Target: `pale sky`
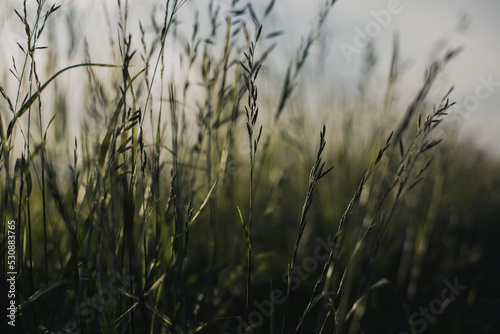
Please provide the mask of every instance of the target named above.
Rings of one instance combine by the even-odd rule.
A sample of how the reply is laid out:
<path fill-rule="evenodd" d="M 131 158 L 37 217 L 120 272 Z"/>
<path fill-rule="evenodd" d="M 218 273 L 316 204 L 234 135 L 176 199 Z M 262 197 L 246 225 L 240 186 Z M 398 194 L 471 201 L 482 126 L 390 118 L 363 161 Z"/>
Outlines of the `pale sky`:
<path fill-rule="evenodd" d="M 473 135 L 481 146 L 500 158 L 500 39 L 497 35 L 500 31 L 498 16 L 500 12 L 500 0 L 338 0 L 333 9 L 322 31 L 322 37 L 328 57 L 328 75 L 332 83 L 341 83 L 345 88 L 357 84 L 351 80 L 359 74 L 357 70 L 362 59 L 362 55 L 353 54 L 349 63 L 341 49 L 341 43 L 354 45 L 357 29 L 364 31 L 369 27 L 375 28 L 372 39 L 375 45 L 382 71 L 388 66 L 392 47 L 392 37 L 395 32 L 400 34 L 401 58 L 407 69 L 404 83 L 412 93 L 422 84 L 423 69 L 436 55 L 436 46 L 439 41 L 447 47 L 463 46 L 464 50 L 447 68 L 440 83 L 448 86 L 455 85 L 454 98 L 461 104 L 479 101 L 477 108 L 470 108 L 462 128 L 464 134 Z M 273 18 L 276 22 L 268 22 L 284 30 L 286 34 L 279 39 L 280 43 L 275 53 L 289 56 L 315 21 L 318 13 L 324 1 L 277 0 Z M 103 13 L 103 3 L 110 8 L 115 8 L 116 0 L 61 0 L 55 2 L 62 5 L 56 16 L 62 19 L 58 28 L 65 29 L 64 21 L 68 11 L 73 10 L 79 36 L 86 35 L 98 59 L 100 49 L 110 40 Z M 15 42 L 24 40 L 22 27 L 12 10 L 12 1 L 2 1 L 3 8 L 0 12 L 0 63 L 0 73 L 4 76 L 11 64 L 11 55 L 17 47 Z M 138 17 L 147 25 L 151 4 L 159 2 L 154 0 L 140 1 L 130 0 L 130 22 L 137 24 Z M 187 21 L 189 32 L 194 8 L 200 8 L 200 19 L 206 14 L 207 0 L 189 0 L 181 10 L 181 21 Z M 374 13 L 389 12 L 392 7 L 394 13 L 385 18 L 384 26 L 377 22 Z M 459 19 L 465 17 L 470 26 L 466 31 L 457 30 Z M 256 10 L 262 12 L 269 1 L 251 1 Z M 231 0 L 216 0 L 223 10 L 230 8 Z M 68 41 L 57 41 L 61 47 L 67 48 Z M 17 9 L 21 9 L 21 2 L 15 1 Z M 488 87 L 478 87 L 489 81 Z M 7 79 L 0 77 L 2 84 Z M 479 90 L 480 98 L 475 98 Z"/>
<path fill-rule="evenodd" d="M 500 0 L 403 0 L 398 1 L 402 8 L 401 13 L 393 15 L 389 25 L 381 30 L 381 34 L 375 37 L 376 42 L 390 50 L 391 35 L 396 31 L 400 34 L 402 57 L 426 65 L 435 54 L 431 51 L 436 42 L 442 39 L 452 47 L 463 46 L 464 50 L 447 68 L 444 78 L 456 86 L 454 97 L 460 105 L 468 102 L 471 106 L 463 125 L 463 132 L 474 136 L 481 145 L 500 157 L 500 41 L 498 35 L 500 28 L 498 17 L 500 13 Z M 348 42 L 354 38 L 353 26 L 365 27 L 367 21 L 375 20 L 371 13 L 386 9 L 391 1 L 367 0 L 339 0 L 329 27 L 334 31 L 338 31 L 340 40 Z M 478 99 L 480 103 L 476 111 L 472 103 L 477 88 L 485 79 L 494 82 L 491 92 L 487 98 Z M 467 31 L 461 32 L 456 29 L 458 18 L 465 16 L 470 23 Z M 421 70 L 417 66 L 415 75 L 409 77 L 418 85 L 422 79 Z M 478 92 L 486 93 L 483 88 Z"/>

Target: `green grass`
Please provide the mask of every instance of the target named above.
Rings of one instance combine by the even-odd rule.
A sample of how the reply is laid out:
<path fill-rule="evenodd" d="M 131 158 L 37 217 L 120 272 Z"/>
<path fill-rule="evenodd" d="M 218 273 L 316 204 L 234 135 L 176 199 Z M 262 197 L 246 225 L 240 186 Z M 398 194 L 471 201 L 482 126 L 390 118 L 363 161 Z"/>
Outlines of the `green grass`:
<path fill-rule="evenodd" d="M 3 296 L 7 290 L 7 221 L 16 220 L 17 288 L 16 328 L 11 328 L 3 318 L 0 324 L 1 332 L 32 333 L 243 333 L 246 322 L 254 333 L 416 333 L 425 330 L 429 333 L 494 333 L 499 324 L 494 312 L 498 307 L 495 270 L 499 193 L 498 162 L 455 139 L 455 129 L 446 120 L 453 112 L 453 89 L 433 85 L 459 51 L 451 49 L 429 65 L 420 89 L 402 111 L 398 106 L 399 47 L 396 39 L 385 91 L 357 97 L 326 96 L 316 103 L 320 110 L 310 110 L 307 100 L 318 97 L 301 80 L 324 23 L 336 2 L 327 0 L 294 54 L 289 55 L 285 74 L 274 72 L 276 41 L 281 32 L 267 29 L 276 9 L 272 0 L 259 10 L 236 0 L 224 13 L 214 2 L 194 14 L 191 30 L 178 22 L 177 15 L 186 8 L 183 0 L 163 2 L 163 21 L 155 25 L 132 22 L 127 1 L 118 1 L 119 21 L 108 23 L 113 36 L 108 47 L 115 60 L 109 63 L 96 62 L 86 45 L 83 62 L 57 69 L 57 62 L 41 61 L 40 52 L 60 58 L 59 50 L 40 42 L 52 20 L 61 19 L 65 9 L 41 0 L 15 4 L 27 40 L 18 41 L 21 52 L 8 67 L 2 67 L 0 115 L 0 210 L 3 222 L 1 284 Z M 468 287 L 434 319 L 411 318 L 422 307 L 428 307 L 454 279 Z M 80 127 L 76 133 L 68 121 L 74 114 L 71 91 L 84 94 Z M 80 87 L 61 87 L 69 73 L 82 76 Z M 366 91 L 372 71 L 364 71 L 360 81 Z M 181 66 L 171 71 L 178 58 Z"/>

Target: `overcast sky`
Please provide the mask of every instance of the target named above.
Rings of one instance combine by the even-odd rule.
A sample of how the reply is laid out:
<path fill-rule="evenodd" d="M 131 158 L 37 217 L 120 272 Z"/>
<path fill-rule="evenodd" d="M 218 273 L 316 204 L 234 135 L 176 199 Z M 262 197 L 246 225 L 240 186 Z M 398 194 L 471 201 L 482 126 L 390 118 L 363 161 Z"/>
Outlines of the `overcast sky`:
<path fill-rule="evenodd" d="M 462 131 L 468 134 L 473 133 L 481 145 L 500 157 L 500 39 L 498 35 L 500 28 L 498 17 L 500 13 L 500 0 L 338 0 L 334 7 L 322 32 L 322 36 L 329 59 L 329 72 L 332 82 L 348 82 L 363 56 L 353 53 L 346 57 L 346 45 L 356 47 L 357 30 L 371 34 L 381 64 L 389 64 L 393 34 L 398 31 L 400 38 L 402 60 L 408 67 L 407 83 L 415 88 L 421 86 L 423 68 L 436 56 L 440 46 L 452 47 L 463 46 L 464 50 L 448 67 L 442 79 L 444 83 L 455 84 L 455 97 L 461 105 L 469 105 Z M 301 36 L 305 35 L 315 20 L 323 1 L 277 0 L 274 19 L 287 32 L 281 39 L 282 44 L 276 52 L 286 54 L 295 49 Z M 106 26 L 102 11 L 102 1 L 114 6 L 115 0 L 62 0 L 57 2 L 63 6 L 58 14 L 73 7 L 80 34 L 85 34 L 98 47 L 110 38 L 104 33 Z M 21 1 L 2 1 L 4 7 L 0 12 L 0 60 L 4 67 L 1 72 L 5 73 L 5 64 L 11 65 L 12 48 L 16 48 L 16 42 L 24 40 L 22 28 L 11 9 L 12 2 L 21 7 Z M 140 1 L 130 0 L 131 22 L 137 17 L 147 21 L 151 7 L 145 4 L 159 3 L 153 0 Z M 193 8 L 201 8 L 201 17 L 208 0 L 188 0 L 181 13 L 183 18 L 192 18 Z M 268 1 L 251 1 L 257 10 L 262 10 Z M 215 1 L 229 10 L 231 0 Z M 459 22 L 468 23 L 468 30 L 459 29 Z M 390 13 L 389 17 L 380 13 Z"/>
<path fill-rule="evenodd" d="M 500 30 L 500 0 L 403 0 L 399 1 L 383 0 L 338 0 L 324 30 L 324 35 L 331 39 L 329 46 L 329 54 L 334 60 L 332 68 L 338 65 L 334 77 L 345 80 L 362 59 L 362 55 L 351 54 L 351 63 L 346 64 L 342 45 L 356 46 L 354 42 L 358 31 L 371 31 L 380 63 L 389 63 L 393 35 L 396 31 L 400 35 L 401 58 L 409 64 L 411 68 L 406 80 L 413 81 L 415 88 L 422 84 L 422 71 L 429 62 L 437 56 L 436 51 L 441 44 L 450 47 L 464 46 L 463 51 L 448 67 L 441 81 L 456 85 L 454 97 L 465 116 L 462 131 L 464 135 L 473 135 L 481 146 L 500 157 L 500 41 L 499 35 Z M 297 31 L 306 31 L 316 14 L 318 6 L 311 5 L 311 1 L 294 1 L 292 6 L 283 5 L 282 18 L 295 23 L 291 26 Z M 396 14 L 381 17 L 380 12 L 391 13 L 390 8 Z M 467 30 L 460 29 L 460 22 L 469 25 Z M 303 17 L 311 18 L 305 23 Z M 378 22 L 379 31 L 375 28 Z"/>

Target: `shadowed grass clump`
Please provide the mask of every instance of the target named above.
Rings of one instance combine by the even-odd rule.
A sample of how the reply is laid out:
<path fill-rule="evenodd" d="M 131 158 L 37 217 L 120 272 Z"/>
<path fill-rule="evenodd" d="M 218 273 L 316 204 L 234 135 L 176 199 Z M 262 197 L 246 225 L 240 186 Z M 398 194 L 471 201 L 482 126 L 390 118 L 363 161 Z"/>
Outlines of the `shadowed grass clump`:
<path fill-rule="evenodd" d="M 460 49 L 450 49 L 429 65 L 421 87 L 402 111 L 394 102 L 399 93 L 399 45 L 396 37 L 385 91 L 367 95 L 370 67 L 377 66 L 374 54 L 367 56 L 358 98 L 322 97 L 313 113 L 307 102 L 318 87 L 302 87 L 311 52 L 336 1 L 324 1 L 314 24 L 290 57 L 284 74 L 274 70 L 280 32 L 268 28 L 279 6 L 272 0 L 261 6 L 234 0 L 231 5 L 210 1 L 207 8 L 190 14 L 186 2 L 170 0 L 153 5 L 150 22 L 136 22 L 127 0 L 103 5 L 109 30 L 108 61 L 93 61 L 104 57 L 92 53 L 92 40 L 72 38 L 67 61 L 79 55 L 79 44 L 83 45 L 83 62 L 58 67 L 62 53 L 43 37 L 48 28 L 57 38 L 56 22 L 72 11 L 46 1 L 24 1 L 15 12 L 25 35 L 8 69 L 2 67 L 0 115 L 0 210 L 3 222 L 1 292 L 8 291 L 7 222 L 16 221 L 16 295 L 15 328 L 4 318 L 0 324 L 2 333 L 304 333 L 469 333 L 480 327 L 489 334 L 499 327 L 494 311 L 499 299 L 492 292 L 498 279 L 495 269 L 499 193 L 498 162 L 457 140 L 447 117 L 454 112 L 453 89 L 433 86 Z M 417 312 L 437 299 L 441 306 L 429 320 Z M 439 301 L 450 281 L 461 287 L 459 293 Z M 69 75 L 79 76 L 80 87 L 63 87 Z M 75 130 L 68 120 L 74 117 L 82 118 Z M 181 18 L 193 17 L 191 29 L 181 22 Z M 271 90 L 266 82 L 282 82 Z M 1 307 L 6 309 L 9 301 L 3 297 Z"/>

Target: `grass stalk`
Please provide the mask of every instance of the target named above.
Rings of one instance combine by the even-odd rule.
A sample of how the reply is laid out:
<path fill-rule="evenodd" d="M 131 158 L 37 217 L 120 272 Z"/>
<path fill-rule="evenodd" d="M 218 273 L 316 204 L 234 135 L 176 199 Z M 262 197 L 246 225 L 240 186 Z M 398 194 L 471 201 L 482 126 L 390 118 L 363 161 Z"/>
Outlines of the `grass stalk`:
<path fill-rule="evenodd" d="M 286 318 L 291 288 L 291 284 L 295 269 L 298 251 L 300 244 L 306 225 L 306 216 L 312 203 L 313 193 L 316 183 L 333 169 L 333 166 L 324 171 L 325 162 L 322 162 L 322 156 L 326 143 L 325 137 L 326 133 L 326 128 L 324 125 L 320 135 L 320 140 L 315 162 L 309 174 L 309 184 L 307 192 L 300 217 L 299 228 L 291 261 L 289 267 L 287 279 L 287 286 L 285 298 L 285 303 L 282 328 L 282 333 L 285 333 Z"/>

